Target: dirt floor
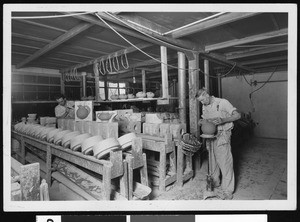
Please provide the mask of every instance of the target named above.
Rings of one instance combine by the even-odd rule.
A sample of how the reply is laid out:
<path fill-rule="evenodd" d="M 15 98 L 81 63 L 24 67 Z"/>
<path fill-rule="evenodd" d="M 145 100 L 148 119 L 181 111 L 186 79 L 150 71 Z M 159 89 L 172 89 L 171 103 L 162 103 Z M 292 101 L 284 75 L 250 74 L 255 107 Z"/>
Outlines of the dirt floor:
<path fill-rule="evenodd" d="M 236 185 L 236 189 L 233 198 L 235 200 L 267 200 L 272 199 L 281 200 L 287 199 L 287 140 L 254 138 L 247 141 L 244 145 L 236 146 L 232 147 L 234 162 Z M 197 172 L 195 177 L 191 179 L 181 187 L 180 187 L 175 184 L 168 186 L 165 192 L 159 192 L 157 187 L 152 187 L 152 192 L 150 195 L 150 200 L 203 200 L 203 193 L 206 189 L 207 159 L 206 153 L 204 153 L 202 157 L 202 162 L 201 169 Z M 81 197 L 69 191 L 61 184 L 57 183 L 53 183 L 51 188 L 52 194 L 50 198 L 52 200 L 82 200 Z"/>
<path fill-rule="evenodd" d="M 233 147 L 234 164 L 236 181 L 236 188 L 233 199 L 240 200 L 252 200 L 287 199 L 287 140 L 253 138 L 243 145 L 239 147 Z M 181 187 L 175 185 L 167 187 L 167 192 L 159 192 L 157 187 L 152 187 L 153 191 L 151 195 L 151 199 L 156 200 L 203 200 L 203 193 L 206 189 L 207 159 L 204 155 L 200 172 L 196 172 L 196 176 Z"/>

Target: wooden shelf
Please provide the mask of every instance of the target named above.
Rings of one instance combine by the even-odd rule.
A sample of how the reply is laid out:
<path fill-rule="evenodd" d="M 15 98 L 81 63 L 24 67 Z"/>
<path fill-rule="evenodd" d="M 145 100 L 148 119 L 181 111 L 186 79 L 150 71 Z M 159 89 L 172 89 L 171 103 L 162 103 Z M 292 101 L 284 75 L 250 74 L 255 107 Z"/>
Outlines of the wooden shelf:
<path fill-rule="evenodd" d="M 23 104 L 27 103 L 31 104 L 46 103 L 57 103 L 57 101 L 12 101 L 12 104 Z"/>
<path fill-rule="evenodd" d="M 159 97 L 161 98 L 143 98 L 127 99 L 120 99 L 116 100 L 102 101 L 93 101 L 94 105 L 100 105 L 102 103 L 116 103 L 133 102 L 144 102 L 151 101 L 164 100 L 168 100 L 164 98 Z M 179 98 L 177 97 L 173 97 L 169 98 L 171 100 L 175 100 Z"/>

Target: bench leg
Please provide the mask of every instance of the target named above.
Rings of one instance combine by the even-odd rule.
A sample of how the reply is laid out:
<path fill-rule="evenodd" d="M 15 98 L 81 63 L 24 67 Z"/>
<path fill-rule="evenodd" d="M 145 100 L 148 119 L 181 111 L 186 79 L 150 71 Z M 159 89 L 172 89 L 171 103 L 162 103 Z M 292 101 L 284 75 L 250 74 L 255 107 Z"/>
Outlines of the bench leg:
<path fill-rule="evenodd" d="M 160 151 L 159 173 L 159 190 L 161 191 L 165 191 L 166 189 L 165 185 L 166 173 L 166 154 L 165 150 L 161 150 L 163 151 Z"/>
<path fill-rule="evenodd" d="M 110 200 L 111 192 L 111 166 L 112 165 L 104 164 L 103 181 L 103 187 L 104 199 L 106 200 Z"/>

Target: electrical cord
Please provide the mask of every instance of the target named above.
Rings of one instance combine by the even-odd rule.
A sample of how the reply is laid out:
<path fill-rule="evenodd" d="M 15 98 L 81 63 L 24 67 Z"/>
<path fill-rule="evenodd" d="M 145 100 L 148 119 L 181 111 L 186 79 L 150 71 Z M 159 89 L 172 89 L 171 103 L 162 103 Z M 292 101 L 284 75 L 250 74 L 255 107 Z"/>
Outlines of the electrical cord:
<path fill-rule="evenodd" d="M 276 66 L 274 70 L 271 74 L 267 80 L 262 86 L 255 90 L 250 93 L 249 96 L 250 102 L 253 109 L 253 113 L 255 111 L 254 102 L 253 104 L 252 98 L 252 94 L 256 92 L 265 86 L 269 81 L 272 77 L 276 70 L 277 70 L 278 66 Z"/>
<path fill-rule="evenodd" d="M 10 17 L 13 19 L 42 19 L 53 18 L 68 17 L 72 16 L 81 15 L 94 13 L 96 12 L 85 12 L 81 13 L 77 13 L 64 15 L 60 15 L 46 16 L 31 16 L 25 17 L 27 16 L 19 17 Z"/>
<path fill-rule="evenodd" d="M 180 47 L 169 43 L 154 37 L 146 33 L 145 33 L 138 29 L 130 25 L 124 21 L 113 15 L 108 12 L 104 12 L 104 13 L 117 20 L 121 22 L 131 28 L 155 40 L 161 42 L 165 44 L 167 44 L 173 47 L 175 47 L 182 50 L 193 52 L 199 53 L 199 51 L 197 51 L 193 50 Z"/>
<path fill-rule="evenodd" d="M 276 66 L 274 70 L 266 81 L 267 82 L 263 83 L 263 85 L 257 89 L 251 92 L 249 95 L 250 99 L 252 96 L 252 94 L 256 92 L 262 88 L 267 84 L 274 74 L 277 69 L 278 66 Z"/>
<path fill-rule="evenodd" d="M 192 70 L 193 71 L 199 71 L 203 74 L 211 78 L 220 78 L 216 76 L 214 76 L 207 74 L 199 68 L 197 69 L 189 69 L 181 68 L 171 65 L 164 63 L 150 55 L 139 48 L 128 40 L 117 31 L 111 26 L 102 18 L 101 17 L 101 16 L 97 14 L 99 13 L 95 13 L 96 16 L 105 24 L 113 31 L 118 35 L 124 40 L 139 51 L 148 57 L 158 62 L 158 63 L 166 65 L 166 66 L 180 70 L 184 70 L 188 71 Z M 236 64 L 236 62 L 231 69 L 230 71 L 220 77 L 223 77 L 229 74 L 235 68 Z M 160 39 L 159 41 L 161 41 Z M 170 43 L 169 45 L 171 45 Z"/>

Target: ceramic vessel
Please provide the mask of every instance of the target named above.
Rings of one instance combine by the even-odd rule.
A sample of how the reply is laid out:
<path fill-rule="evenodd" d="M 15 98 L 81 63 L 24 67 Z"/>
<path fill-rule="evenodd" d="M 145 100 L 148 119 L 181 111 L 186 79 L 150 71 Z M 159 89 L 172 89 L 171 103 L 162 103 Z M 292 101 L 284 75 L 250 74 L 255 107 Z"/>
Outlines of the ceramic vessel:
<path fill-rule="evenodd" d="M 118 149 L 120 146 L 120 145 L 117 139 L 113 138 L 108 138 L 106 139 L 96 143 L 92 148 L 93 150 L 93 155 L 98 159 L 102 158 L 103 157 L 107 154 L 112 150 L 114 149 Z"/>
<path fill-rule="evenodd" d="M 137 98 L 145 98 L 146 97 L 146 93 L 145 93 L 141 91 L 142 92 L 138 92 L 136 95 Z"/>
<path fill-rule="evenodd" d="M 113 100 L 115 100 L 119 99 L 119 96 L 115 94 L 113 96 L 112 94 L 110 98 Z"/>
<path fill-rule="evenodd" d="M 89 115 L 90 111 L 91 111 L 89 106 L 78 105 L 78 110 L 77 108 L 76 114 L 79 119 L 84 119 Z"/>
<path fill-rule="evenodd" d="M 100 112 L 97 113 L 97 118 L 102 121 L 107 122 L 111 122 L 112 120 L 117 114 L 116 112 L 104 111 Z"/>
<path fill-rule="evenodd" d="M 126 149 L 130 147 L 132 144 L 132 140 L 137 137 L 135 133 L 131 132 L 133 133 L 128 133 L 122 136 L 117 139 L 122 149 Z"/>
<path fill-rule="evenodd" d="M 205 122 L 204 120 L 201 126 L 201 129 L 203 133 L 203 134 L 208 135 L 213 135 L 215 133 L 216 129 L 216 125 L 209 121 L 205 120 Z"/>
<path fill-rule="evenodd" d="M 82 142 L 87 139 L 91 137 L 92 137 L 92 135 L 88 133 L 84 133 L 86 134 L 81 134 L 75 137 L 70 140 L 70 149 L 74 150 L 75 151 L 79 150 L 81 147 Z"/>
<path fill-rule="evenodd" d="M 129 97 L 125 94 L 120 94 L 119 97 L 119 99 L 127 99 Z"/>
<path fill-rule="evenodd" d="M 81 144 L 81 152 L 86 155 L 92 154 L 90 153 L 93 151 L 93 147 L 96 143 L 101 141 L 103 140 L 102 136 L 98 135 L 96 136 L 95 136 L 85 139 Z"/>
<path fill-rule="evenodd" d="M 39 135 L 40 135 L 39 138 L 39 139 L 44 140 L 46 139 L 47 133 L 56 128 L 54 127 L 45 127 Z"/>
<path fill-rule="evenodd" d="M 33 137 L 37 137 L 37 136 L 43 128 L 43 126 L 39 125 L 35 128 L 35 129 L 32 135 Z"/>
<path fill-rule="evenodd" d="M 61 128 L 57 128 L 55 129 L 54 129 L 48 132 L 46 136 L 46 140 L 50 143 L 52 143 L 54 139 L 54 135 L 59 132 L 63 130 Z"/>
<path fill-rule="evenodd" d="M 62 139 L 61 143 L 63 147 L 68 148 L 69 148 L 70 144 L 70 140 L 75 137 L 81 134 L 79 131 L 74 131 L 69 133 L 68 133 L 63 136 Z"/>
<path fill-rule="evenodd" d="M 136 96 L 132 94 L 128 94 L 128 99 L 134 99 L 135 97 Z"/>
<path fill-rule="evenodd" d="M 153 98 L 154 97 L 154 93 L 152 92 L 148 92 L 146 94 L 148 99 L 149 98 Z"/>
<path fill-rule="evenodd" d="M 57 132 L 54 136 L 53 143 L 56 145 L 60 145 L 63 137 L 65 135 L 68 133 L 73 132 L 69 130 L 62 130 L 64 131 Z"/>
<path fill-rule="evenodd" d="M 36 119 L 37 114 L 35 113 L 33 114 L 28 114 L 28 116 L 29 118 Z"/>

